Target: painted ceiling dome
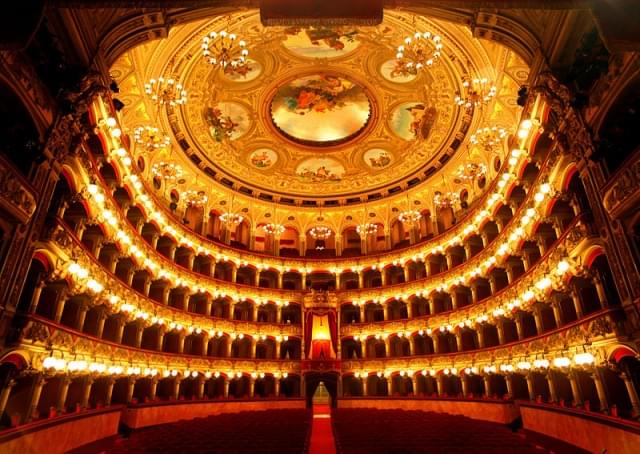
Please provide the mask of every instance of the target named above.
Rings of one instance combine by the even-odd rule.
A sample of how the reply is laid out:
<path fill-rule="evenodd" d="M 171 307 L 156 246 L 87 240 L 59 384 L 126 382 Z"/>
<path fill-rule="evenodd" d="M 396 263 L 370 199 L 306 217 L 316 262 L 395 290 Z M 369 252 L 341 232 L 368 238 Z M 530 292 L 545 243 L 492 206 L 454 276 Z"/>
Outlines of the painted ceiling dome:
<path fill-rule="evenodd" d="M 168 37 L 136 47 L 120 57 L 110 69 L 121 89 L 119 97 L 125 102 L 124 123 L 132 129 L 155 123 L 171 137 L 171 146 L 141 155 L 151 181 L 153 164 L 172 162 L 185 173 L 182 179 L 170 182 L 177 193 L 206 191 L 211 205 L 230 198 L 229 193 L 305 207 L 318 203 L 331 206 L 400 196 L 409 187 L 415 198 L 432 199 L 436 192 L 453 191 L 481 195 L 481 187 L 471 188 L 456 176 L 460 166 L 471 160 L 483 168 L 493 169 L 498 155 L 468 144 L 469 136 L 479 128 L 498 125 L 510 131 L 517 118 L 516 92 L 528 75 L 528 68 L 512 50 L 491 42 L 478 40 L 463 26 L 396 11 L 386 11 L 381 25 L 365 27 L 263 27 L 257 10 L 250 10 L 227 17 L 196 21 L 174 26 Z M 247 46 L 246 64 L 238 71 L 211 64 L 202 54 L 202 39 L 224 29 L 237 35 Z M 397 46 L 417 31 L 441 37 L 443 48 L 437 63 L 421 70 L 403 68 L 396 61 Z M 158 109 L 144 94 L 144 84 L 157 77 L 171 78 L 180 83 L 189 95 L 186 104 Z M 458 106 L 455 95 L 464 89 L 463 82 L 470 77 L 478 77 L 495 83 L 495 95 L 488 104 L 471 110 Z M 162 196 L 172 193 L 162 187 Z"/>

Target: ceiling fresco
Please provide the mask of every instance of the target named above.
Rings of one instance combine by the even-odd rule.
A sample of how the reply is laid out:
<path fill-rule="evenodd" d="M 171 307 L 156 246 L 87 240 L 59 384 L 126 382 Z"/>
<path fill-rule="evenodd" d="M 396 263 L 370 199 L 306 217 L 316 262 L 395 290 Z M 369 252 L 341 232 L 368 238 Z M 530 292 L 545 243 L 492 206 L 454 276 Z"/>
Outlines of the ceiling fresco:
<path fill-rule="evenodd" d="M 516 91 L 528 77 L 528 68 L 513 52 L 497 44 L 473 39 L 468 28 L 390 10 L 380 25 L 373 27 L 262 27 L 258 11 L 247 11 L 233 15 L 176 26 L 166 38 L 140 46 L 122 55 L 110 70 L 121 88 L 120 98 L 125 102 L 124 123 L 132 129 L 156 122 L 172 136 L 172 147 L 148 158 L 147 169 L 157 160 L 179 160 L 187 174 L 199 175 L 205 166 L 214 170 L 197 178 L 201 185 L 214 174 L 220 178 L 277 196 L 326 197 L 348 197 L 397 185 L 417 176 L 424 182 L 427 167 L 450 168 L 473 156 L 489 167 L 492 157 L 466 147 L 467 135 L 489 122 L 511 127 L 517 118 Z M 248 43 L 248 65 L 241 73 L 209 65 L 199 50 L 203 35 L 222 28 L 233 32 Z M 428 30 L 443 37 L 444 55 L 429 69 L 411 72 L 395 63 L 395 48 L 415 30 Z M 470 112 L 455 105 L 454 98 L 463 74 L 477 74 L 496 82 L 498 94 L 490 106 Z M 162 74 L 179 79 L 188 92 L 188 102 L 179 108 L 157 111 L 144 96 L 143 83 Z M 212 193 L 229 189 L 206 185 Z M 453 176 L 446 176 L 447 184 L 456 185 Z M 434 184 L 443 183 L 438 175 Z"/>

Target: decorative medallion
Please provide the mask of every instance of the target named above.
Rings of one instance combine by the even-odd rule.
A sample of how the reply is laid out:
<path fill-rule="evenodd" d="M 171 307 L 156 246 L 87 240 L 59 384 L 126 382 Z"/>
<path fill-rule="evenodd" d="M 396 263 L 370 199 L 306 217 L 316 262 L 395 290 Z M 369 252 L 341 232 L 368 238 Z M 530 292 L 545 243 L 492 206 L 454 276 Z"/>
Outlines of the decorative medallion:
<path fill-rule="evenodd" d="M 237 139 L 242 136 L 249 130 L 251 125 L 250 116 L 248 110 L 241 105 L 233 102 L 221 102 L 212 107 L 207 107 L 204 112 L 204 116 L 211 136 L 216 142 L 220 142 Z"/>
<path fill-rule="evenodd" d="M 407 70 L 405 66 L 400 63 L 395 59 L 391 60 L 388 60 L 383 63 L 380 68 L 380 72 L 383 77 L 388 80 L 395 83 L 407 83 L 412 81 L 417 78 L 417 74 L 411 72 Z"/>
<path fill-rule="evenodd" d="M 383 149 L 378 148 L 374 148 L 366 151 L 363 155 L 363 159 L 366 165 L 367 165 L 373 169 L 378 170 L 386 167 L 391 164 L 392 160 L 391 154 L 387 151 Z"/>
<path fill-rule="evenodd" d="M 267 148 L 260 148 L 253 151 L 249 156 L 249 161 L 252 166 L 261 170 L 265 170 L 273 166 L 278 160 L 278 156 L 276 152 L 271 149 Z"/>
<path fill-rule="evenodd" d="M 252 81 L 259 77 L 262 73 L 263 68 L 261 64 L 257 61 L 252 59 L 248 59 L 247 64 L 239 68 L 235 68 L 233 71 L 225 69 L 223 72 L 223 77 L 228 80 L 239 83 L 248 82 Z"/>
<path fill-rule="evenodd" d="M 345 171 L 344 167 L 336 160 L 329 158 L 310 158 L 299 164 L 296 169 L 296 173 L 302 180 L 315 183 L 322 182 L 329 182 L 340 181 L 344 175 Z"/>
<path fill-rule="evenodd" d="M 271 112 L 272 120 L 277 129 L 288 138 L 300 144 L 319 146 L 330 146 L 346 142 L 362 131 L 369 121 L 371 113 L 371 103 L 363 87 L 357 83 L 344 76 L 328 74 L 316 74 L 295 79 L 279 87 L 271 102 Z"/>
<path fill-rule="evenodd" d="M 399 104 L 392 112 L 389 119 L 390 126 L 393 132 L 401 138 L 408 141 L 419 139 L 426 139 L 436 119 L 436 109 L 433 107 L 428 107 L 423 103 L 415 102 Z"/>
<path fill-rule="evenodd" d="M 308 58 L 335 58 L 343 56 L 356 49 L 360 44 L 357 39 L 358 30 L 354 28 L 334 27 L 312 27 L 303 28 L 299 27 L 290 27 L 283 29 L 287 39 L 282 43 L 286 49 L 297 55 Z"/>

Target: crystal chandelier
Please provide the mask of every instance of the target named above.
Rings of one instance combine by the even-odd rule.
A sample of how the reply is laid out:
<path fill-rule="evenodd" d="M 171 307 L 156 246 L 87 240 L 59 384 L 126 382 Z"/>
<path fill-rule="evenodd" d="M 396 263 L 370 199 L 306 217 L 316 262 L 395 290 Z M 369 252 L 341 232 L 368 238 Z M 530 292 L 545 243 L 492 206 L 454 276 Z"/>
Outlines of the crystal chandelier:
<path fill-rule="evenodd" d="M 468 162 L 465 164 L 461 164 L 458 169 L 456 175 L 459 180 L 466 182 L 470 182 L 475 180 L 481 178 L 486 175 L 487 167 L 482 163 Z"/>
<path fill-rule="evenodd" d="M 314 227 L 310 229 L 309 234 L 311 237 L 317 240 L 325 240 L 329 238 L 333 232 L 332 231 L 329 227 L 321 225 Z"/>
<path fill-rule="evenodd" d="M 504 140 L 509 134 L 505 128 L 496 126 L 479 128 L 475 133 L 471 135 L 469 140 L 472 145 L 478 145 L 487 151 L 496 153 L 500 151 L 501 146 Z"/>
<path fill-rule="evenodd" d="M 416 74 L 420 70 L 431 66 L 439 59 L 443 45 L 439 36 L 427 31 L 423 33 L 417 32 L 412 36 L 404 38 L 404 44 L 397 47 L 396 62 L 398 68 L 410 74 Z"/>
<path fill-rule="evenodd" d="M 457 192 L 449 191 L 444 192 L 436 191 L 434 198 L 434 204 L 439 208 L 449 208 L 449 207 L 453 208 L 456 204 L 460 202 L 460 197 Z"/>
<path fill-rule="evenodd" d="M 374 223 L 362 223 L 364 224 L 359 224 L 356 228 L 356 232 L 360 235 L 373 235 L 377 233 L 378 229 L 378 225 Z"/>
<path fill-rule="evenodd" d="M 222 68 L 226 73 L 241 72 L 248 67 L 247 57 L 249 53 L 246 42 L 238 39 L 236 35 L 223 30 L 219 32 L 213 31 L 203 37 L 202 44 L 202 49 L 203 55 L 209 64 Z"/>
<path fill-rule="evenodd" d="M 225 223 L 227 226 L 234 227 L 238 225 L 243 222 L 244 218 L 241 214 L 237 213 L 229 212 L 227 212 L 222 214 L 219 218 L 221 222 Z"/>
<path fill-rule="evenodd" d="M 188 205 L 191 206 L 201 207 L 205 205 L 208 200 L 208 198 L 204 191 L 187 190 L 183 194 L 183 198 Z"/>
<path fill-rule="evenodd" d="M 152 152 L 167 148 L 170 144 L 170 138 L 167 134 L 162 134 L 158 127 L 148 126 L 140 126 L 135 128 L 133 135 L 134 142 L 142 147 L 144 152 Z"/>
<path fill-rule="evenodd" d="M 486 78 L 477 78 L 471 79 L 465 76 L 462 81 L 463 92 L 456 91 L 456 95 L 454 100 L 457 105 L 468 109 L 481 107 L 489 103 L 497 94 L 497 89 L 495 85 Z"/>
<path fill-rule="evenodd" d="M 421 215 L 420 211 L 408 209 L 410 210 L 405 210 L 399 213 L 398 218 L 398 220 L 404 224 L 411 224 L 420 220 L 421 216 Z"/>
<path fill-rule="evenodd" d="M 157 177 L 161 178 L 167 181 L 174 181 L 178 180 L 183 177 L 184 174 L 181 166 L 172 162 L 161 161 L 153 164 L 152 169 L 152 174 Z"/>
<path fill-rule="evenodd" d="M 285 226 L 281 224 L 277 223 L 270 223 L 263 225 L 262 228 L 267 235 L 279 236 L 280 235 L 285 232 Z"/>
<path fill-rule="evenodd" d="M 159 107 L 165 105 L 171 105 L 169 106 L 184 105 L 187 101 L 187 92 L 180 83 L 177 83 L 173 78 L 165 79 L 161 77 L 157 79 L 152 79 L 144 86 L 146 95 Z"/>

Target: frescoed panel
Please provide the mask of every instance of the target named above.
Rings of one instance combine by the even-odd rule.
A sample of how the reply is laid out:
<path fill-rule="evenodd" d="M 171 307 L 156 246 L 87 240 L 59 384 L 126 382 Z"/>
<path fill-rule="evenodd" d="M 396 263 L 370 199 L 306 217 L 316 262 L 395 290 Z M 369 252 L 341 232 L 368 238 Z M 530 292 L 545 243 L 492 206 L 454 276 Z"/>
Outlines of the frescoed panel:
<path fill-rule="evenodd" d="M 311 158 L 300 163 L 296 169 L 296 174 L 303 180 L 311 182 L 325 182 L 340 181 L 344 175 L 345 171 L 344 167 L 336 160 L 329 158 Z"/>
<path fill-rule="evenodd" d="M 364 154 L 363 158 L 366 164 L 371 168 L 377 170 L 384 168 L 391 164 L 392 160 L 391 154 L 386 150 L 379 148 L 375 148 L 367 150 Z"/>
<path fill-rule="evenodd" d="M 272 120 L 277 128 L 288 137 L 298 142 L 318 145 L 333 144 L 347 140 L 363 129 L 369 121 L 371 110 L 370 102 L 362 86 L 342 76 L 323 74 L 317 74 L 296 79 L 287 83 L 278 89 L 271 103 Z"/>
<path fill-rule="evenodd" d="M 312 27 L 289 27 L 284 29 L 286 38 L 283 44 L 286 49 L 298 55 L 309 58 L 334 58 L 342 56 L 356 49 L 359 45 L 357 38 L 358 33 L 357 29 L 344 27 Z"/>
<path fill-rule="evenodd" d="M 209 127 L 209 132 L 213 139 L 220 142 L 237 139 L 242 136 L 250 129 L 251 125 L 249 113 L 247 109 L 238 103 L 230 102 L 220 102 L 214 106 L 206 108 L 204 113 L 205 119 Z"/>
<path fill-rule="evenodd" d="M 248 59 L 246 66 L 241 67 L 241 69 L 233 69 L 229 66 L 225 67 L 223 72 L 223 76 L 227 79 L 231 81 L 238 82 L 248 82 L 254 80 L 261 75 L 263 69 L 261 64 L 257 61 L 250 59 Z"/>
<path fill-rule="evenodd" d="M 394 133 L 404 140 L 410 141 L 418 139 L 425 139 L 428 135 L 435 121 L 436 111 L 434 107 L 428 107 L 423 103 L 414 102 L 410 103 L 402 103 L 393 110 L 389 119 L 389 124 Z"/>
<path fill-rule="evenodd" d="M 278 156 L 276 152 L 271 149 L 267 148 L 260 148 L 255 150 L 250 154 L 249 159 L 250 164 L 254 167 L 260 169 L 264 170 L 269 168 L 273 166 L 278 160 Z"/>
<path fill-rule="evenodd" d="M 397 83 L 407 83 L 412 81 L 417 78 L 417 74 L 408 70 L 404 64 L 400 63 L 396 59 L 392 59 L 387 61 L 382 64 L 380 68 L 380 72 L 384 78 L 392 82 Z"/>

